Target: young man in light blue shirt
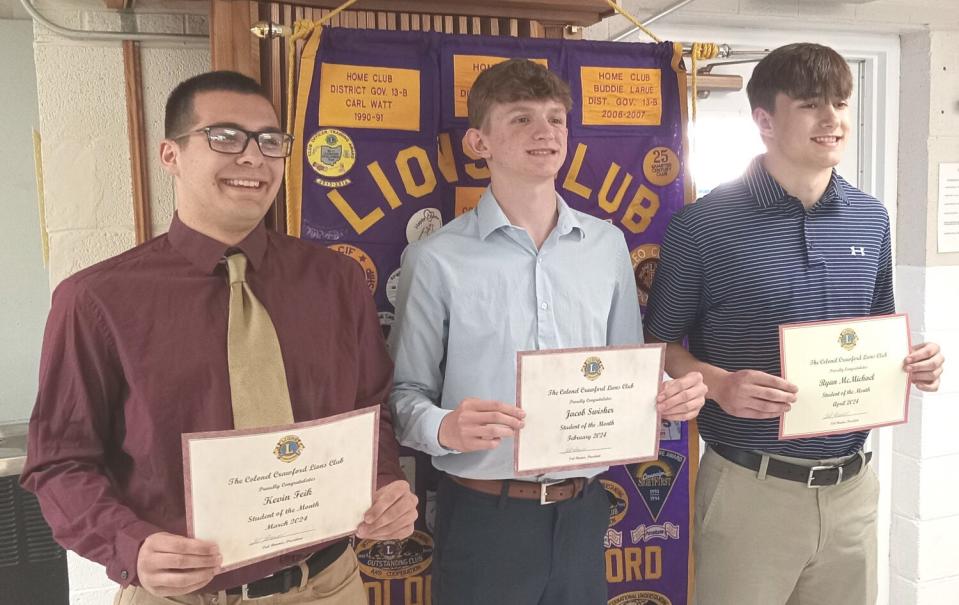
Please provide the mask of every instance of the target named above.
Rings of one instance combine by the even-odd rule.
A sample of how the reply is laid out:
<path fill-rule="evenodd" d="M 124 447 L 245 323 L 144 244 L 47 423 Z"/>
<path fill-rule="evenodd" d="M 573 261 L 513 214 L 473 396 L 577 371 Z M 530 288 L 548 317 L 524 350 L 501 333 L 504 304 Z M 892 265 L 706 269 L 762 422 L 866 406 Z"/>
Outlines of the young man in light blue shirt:
<path fill-rule="evenodd" d="M 428 453 L 443 475 L 438 492 L 433 575 L 433 602 L 437 605 L 501 604 L 506 605 L 596 605 L 607 601 L 603 548 L 609 505 L 603 486 L 592 479 L 607 467 L 581 469 L 518 480 L 513 473 L 513 438 L 523 425 L 524 412 L 514 406 L 517 351 L 642 343 L 642 325 L 630 257 L 622 233 L 608 223 L 569 208 L 555 190 L 555 177 L 566 159 L 567 114 L 572 104 L 567 84 L 546 69 L 527 60 L 510 60 L 486 70 L 475 82 L 468 99 L 470 126 L 464 142 L 471 152 L 488 163 L 492 182 L 475 209 L 457 218 L 428 239 L 410 245 L 404 255 L 391 346 L 396 365 L 392 400 L 398 437 L 403 444 Z M 666 384 L 656 404 L 665 420 L 689 420 L 702 408 L 706 390 L 700 374 L 694 372 Z M 541 494 L 553 505 L 541 505 Z"/>

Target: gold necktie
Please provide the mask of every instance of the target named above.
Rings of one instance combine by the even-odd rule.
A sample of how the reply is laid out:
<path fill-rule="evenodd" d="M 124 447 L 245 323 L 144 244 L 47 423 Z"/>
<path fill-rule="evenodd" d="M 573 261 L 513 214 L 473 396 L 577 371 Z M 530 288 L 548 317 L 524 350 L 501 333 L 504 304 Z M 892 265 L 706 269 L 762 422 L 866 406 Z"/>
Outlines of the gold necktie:
<path fill-rule="evenodd" d="M 269 426 L 293 423 L 293 416 L 282 356 L 274 326 L 266 310 L 254 295 L 245 280 L 247 258 L 241 252 L 227 257 L 230 288 L 228 333 L 227 340 L 228 362 L 234 422 L 235 429 Z"/>

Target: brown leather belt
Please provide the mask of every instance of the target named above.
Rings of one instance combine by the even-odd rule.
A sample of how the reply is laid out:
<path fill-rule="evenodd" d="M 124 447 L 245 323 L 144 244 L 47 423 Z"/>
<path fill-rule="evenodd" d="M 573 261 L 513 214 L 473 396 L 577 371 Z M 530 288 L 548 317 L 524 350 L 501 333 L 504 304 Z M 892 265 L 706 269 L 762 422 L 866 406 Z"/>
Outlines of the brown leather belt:
<path fill-rule="evenodd" d="M 481 493 L 498 496 L 502 494 L 504 487 L 504 481 L 509 484 L 507 488 L 507 497 L 530 500 L 539 500 L 541 504 L 549 504 L 569 500 L 580 495 L 591 480 L 584 478 L 573 478 L 551 483 L 544 483 L 513 480 L 484 480 L 465 478 L 452 475 L 448 475 L 451 480 L 467 488 Z"/>

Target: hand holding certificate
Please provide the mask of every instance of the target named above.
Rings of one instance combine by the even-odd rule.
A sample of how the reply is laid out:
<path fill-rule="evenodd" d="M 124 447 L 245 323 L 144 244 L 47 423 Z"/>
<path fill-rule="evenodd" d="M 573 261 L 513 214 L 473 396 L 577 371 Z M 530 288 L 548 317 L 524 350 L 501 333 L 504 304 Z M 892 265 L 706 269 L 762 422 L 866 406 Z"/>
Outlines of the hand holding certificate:
<path fill-rule="evenodd" d="M 904 314 L 844 320 L 785 325 L 780 327 L 782 376 L 798 387 L 797 399 L 791 410 L 781 418 L 780 439 L 786 439 L 842 433 L 907 422 L 909 382 L 908 375 L 903 368 L 903 360 L 910 351 L 908 320 Z"/>
<path fill-rule="evenodd" d="M 280 429 L 256 429 L 187 434 L 182 436 L 188 529 L 189 536 L 218 543 L 222 557 L 222 572 L 264 559 L 353 533 L 372 503 L 376 474 L 379 408 L 372 407 L 315 421 L 299 423 Z"/>
<path fill-rule="evenodd" d="M 552 471 L 630 463 L 657 458 L 660 420 L 655 404 L 663 373 L 665 344 L 618 347 L 519 352 L 518 359 L 516 404 L 528 413 L 515 441 L 515 472 L 520 475 L 541 474 Z"/>

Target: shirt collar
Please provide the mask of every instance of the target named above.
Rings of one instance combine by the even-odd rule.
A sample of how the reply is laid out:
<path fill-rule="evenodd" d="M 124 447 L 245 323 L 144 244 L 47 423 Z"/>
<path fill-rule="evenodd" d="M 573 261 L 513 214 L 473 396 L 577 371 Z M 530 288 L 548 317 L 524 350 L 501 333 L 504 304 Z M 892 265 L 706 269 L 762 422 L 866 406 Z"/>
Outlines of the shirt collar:
<path fill-rule="evenodd" d="M 220 262 L 226 255 L 228 251 L 239 250 L 246 256 L 254 271 L 262 264 L 267 249 L 267 235 L 265 226 L 262 221 L 238 244 L 229 246 L 205 235 L 189 227 L 180 220 L 178 214 L 174 214 L 168 234 L 172 247 L 192 264 L 205 273 L 212 274 Z"/>
<path fill-rule="evenodd" d="M 491 233 L 504 227 L 512 226 L 492 192 L 491 187 L 487 187 L 481 197 L 476 209 L 480 238 L 485 240 Z M 557 192 L 556 197 L 558 215 L 555 230 L 560 237 L 571 233 L 574 229 L 578 231 L 581 240 L 585 235 L 585 231 L 579 218 L 572 211 L 562 197 Z"/>
<path fill-rule="evenodd" d="M 762 164 L 762 156 L 758 156 L 752 160 L 743 177 L 746 186 L 756 201 L 760 208 L 769 208 L 791 197 L 782 187 L 766 170 Z M 821 199 L 814 207 L 825 205 L 833 201 L 838 201 L 846 205 L 850 203 L 841 185 L 841 178 L 834 168 L 831 174 L 830 181 Z"/>

